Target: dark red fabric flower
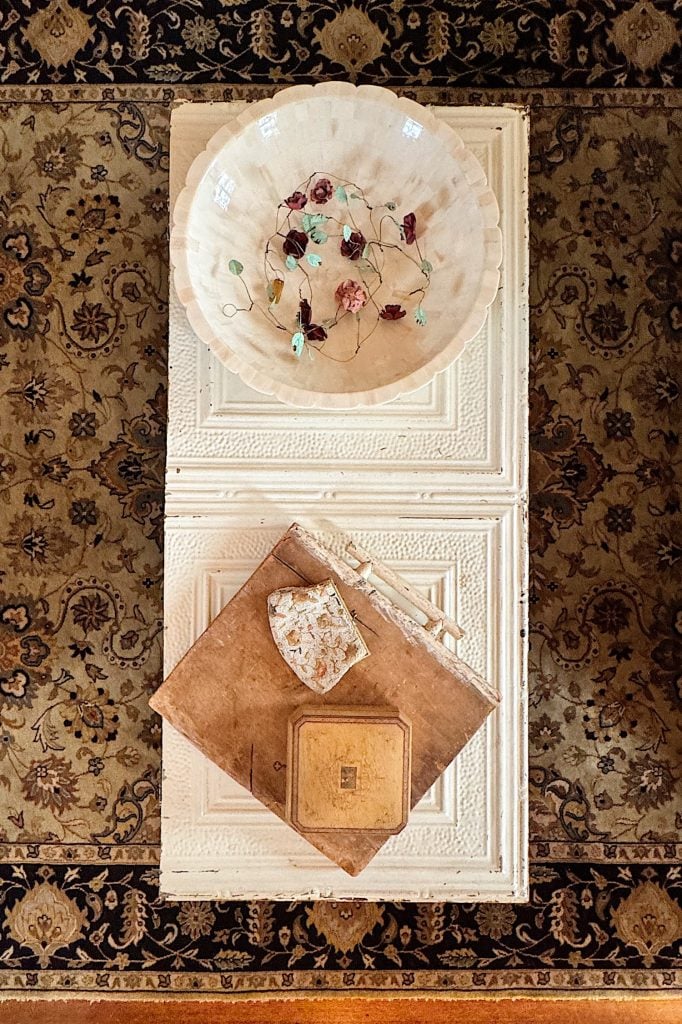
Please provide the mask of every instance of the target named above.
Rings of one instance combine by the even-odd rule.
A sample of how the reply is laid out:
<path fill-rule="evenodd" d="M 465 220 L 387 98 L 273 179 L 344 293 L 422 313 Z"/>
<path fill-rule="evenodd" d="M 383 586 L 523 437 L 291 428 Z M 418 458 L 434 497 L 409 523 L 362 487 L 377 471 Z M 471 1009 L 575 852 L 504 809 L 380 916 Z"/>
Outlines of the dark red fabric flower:
<path fill-rule="evenodd" d="M 296 191 L 285 200 L 285 205 L 292 210 L 299 210 L 303 209 L 307 202 L 307 198 L 305 194 L 299 191 Z"/>
<path fill-rule="evenodd" d="M 398 304 L 387 304 L 381 311 L 379 315 L 381 319 L 389 321 L 396 321 L 406 316 L 406 311 Z"/>
<path fill-rule="evenodd" d="M 362 233 L 358 231 L 353 231 L 348 240 L 342 239 L 340 249 L 342 255 L 348 258 L 352 261 L 357 261 L 361 256 L 366 244 L 366 240 Z"/>
<path fill-rule="evenodd" d="M 405 215 L 402 225 L 402 232 L 406 244 L 413 244 L 416 240 L 416 215 L 412 212 Z"/>
<path fill-rule="evenodd" d="M 292 256 L 297 259 L 302 258 L 306 250 L 308 242 L 308 236 L 303 232 L 293 229 L 288 232 L 283 243 L 283 252 L 288 256 Z"/>
<path fill-rule="evenodd" d="M 310 192 L 310 197 L 312 201 L 318 204 L 326 204 L 332 196 L 333 192 L 333 187 L 331 181 L 326 178 L 321 178 L 315 183 Z"/>
<path fill-rule="evenodd" d="M 324 341 L 327 337 L 327 331 L 322 326 L 311 323 L 312 313 L 311 305 L 307 299 L 304 298 L 300 300 L 298 318 L 301 329 L 304 333 L 308 341 Z"/>

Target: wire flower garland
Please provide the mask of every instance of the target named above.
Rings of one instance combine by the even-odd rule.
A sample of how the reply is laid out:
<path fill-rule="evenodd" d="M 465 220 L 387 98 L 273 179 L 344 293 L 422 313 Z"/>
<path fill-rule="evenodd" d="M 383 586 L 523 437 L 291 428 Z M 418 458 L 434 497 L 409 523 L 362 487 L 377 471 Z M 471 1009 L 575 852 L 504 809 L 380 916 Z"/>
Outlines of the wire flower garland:
<path fill-rule="evenodd" d="M 420 328 L 428 324 L 423 302 L 430 286 L 433 266 L 422 254 L 417 236 L 417 220 L 413 211 L 398 220 L 395 201 L 372 206 L 361 187 L 350 181 L 316 170 L 278 205 L 274 230 L 267 240 L 263 254 L 263 274 L 267 304 L 256 301 L 246 282 L 243 263 L 236 259 L 229 260 L 229 271 L 241 280 L 249 305 L 224 304 L 223 313 L 228 317 L 256 309 L 275 327 L 289 335 L 292 354 L 299 359 L 307 348 L 338 362 L 350 362 L 381 323 L 399 322 L 409 314 L 403 304 L 413 304 L 412 317 Z M 325 351 L 325 344 L 336 327 L 352 317 L 356 323 L 354 349 L 344 359 Z M 330 289 L 328 273 L 322 280 L 316 272 L 327 258 L 325 246 L 337 246 L 339 254 L 350 263 L 347 273 Z M 387 264 L 389 255 L 413 265 L 414 279 L 397 294 Z M 278 307 L 292 277 L 297 293 L 294 323 L 284 323 Z"/>

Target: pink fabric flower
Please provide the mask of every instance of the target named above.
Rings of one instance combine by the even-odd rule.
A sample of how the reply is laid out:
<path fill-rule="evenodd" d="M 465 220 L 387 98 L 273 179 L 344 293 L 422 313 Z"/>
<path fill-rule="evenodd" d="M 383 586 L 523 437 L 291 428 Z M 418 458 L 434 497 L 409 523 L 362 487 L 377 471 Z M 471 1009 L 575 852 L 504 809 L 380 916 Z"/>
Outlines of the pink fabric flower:
<path fill-rule="evenodd" d="M 299 191 L 296 191 L 284 201 L 286 206 L 292 210 L 300 210 L 304 208 L 307 202 L 307 198 L 305 194 Z"/>
<path fill-rule="evenodd" d="M 332 197 L 333 191 L 333 187 L 331 181 L 326 178 L 320 178 L 311 189 L 310 194 L 312 201 L 318 204 L 325 204 Z"/>
<path fill-rule="evenodd" d="M 368 300 L 368 295 L 360 283 L 352 279 L 348 279 L 340 283 L 336 290 L 335 295 L 338 303 L 347 311 L 353 313 L 357 312 L 365 306 Z"/>

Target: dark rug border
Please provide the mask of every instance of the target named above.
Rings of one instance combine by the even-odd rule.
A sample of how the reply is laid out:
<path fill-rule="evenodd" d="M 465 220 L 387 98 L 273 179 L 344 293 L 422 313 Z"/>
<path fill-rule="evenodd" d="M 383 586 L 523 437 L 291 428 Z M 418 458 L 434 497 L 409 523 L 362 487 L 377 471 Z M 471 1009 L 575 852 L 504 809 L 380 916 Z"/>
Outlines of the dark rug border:
<path fill-rule="evenodd" d="M 56 17 L 49 0 L 9 2 L 0 28 L 0 43 L 5 45 L 4 76 L 17 82 L 49 84 L 69 78 L 93 83 L 157 81 L 162 84 L 189 81 L 309 82 L 334 77 L 369 84 L 462 83 L 488 89 L 525 84 L 549 88 L 567 81 L 584 88 L 596 81 L 618 88 L 651 83 L 659 88 L 675 87 L 679 75 L 680 18 L 675 0 L 640 3 L 636 0 L 559 0 L 501 4 L 491 0 L 471 0 L 459 6 L 450 0 L 426 0 L 401 4 L 366 0 L 321 0 L 293 5 L 290 0 L 205 0 L 169 5 L 163 0 L 116 5 L 106 0 L 72 0 L 64 5 L 70 18 Z"/>

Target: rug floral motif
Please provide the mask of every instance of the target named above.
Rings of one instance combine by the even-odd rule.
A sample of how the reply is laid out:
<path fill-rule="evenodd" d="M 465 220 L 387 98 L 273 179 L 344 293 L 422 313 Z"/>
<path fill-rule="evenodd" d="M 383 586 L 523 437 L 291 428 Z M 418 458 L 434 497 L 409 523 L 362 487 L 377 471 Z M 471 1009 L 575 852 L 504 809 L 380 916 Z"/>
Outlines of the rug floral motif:
<path fill-rule="evenodd" d="M 236 65 L 223 53 L 223 73 L 254 85 L 198 86 L 95 86 L 99 76 L 154 79 L 151 66 L 178 63 L 177 79 L 193 80 L 176 34 L 188 28 L 198 79 L 212 77 L 225 26 L 255 21 L 256 4 L 179 5 L 181 28 L 171 26 L 159 3 L 145 4 L 144 12 L 60 0 L 75 11 L 72 38 L 58 41 L 56 6 L 0 8 L 6 90 L 0 97 L 0 898 L 3 991 L 272 992 L 307 990 L 473 991 L 674 990 L 680 983 L 680 666 L 682 662 L 682 560 L 679 487 L 681 278 L 679 93 L 660 90 L 561 93 L 549 90 L 478 92 L 479 83 L 666 84 L 675 54 L 670 3 L 530 5 L 523 20 L 512 5 L 460 4 L 259 4 L 280 27 L 259 51 L 251 34 Z M 158 894 L 160 724 L 146 705 L 161 676 L 163 483 L 166 376 L 169 103 L 175 96 L 256 98 L 268 67 L 300 80 L 318 61 L 327 73 L 410 83 L 409 93 L 424 102 L 526 102 L 531 107 L 531 650 L 530 663 L 531 897 L 528 905 L 341 903 L 170 903 Z M 473 51 L 464 80 L 472 89 L 447 91 L 438 82 L 458 79 L 451 44 L 483 37 L 497 19 L 516 33 L 513 57 L 491 28 L 488 64 Z M 366 57 L 336 61 L 331 30 L 342 16 L 352 17 Z M 437 13 L 448 21 L 448 51 L 427 61 L 413 40 Z M 589 46 L 590 83 L 580 70 L 579 45 Z M 60 82 L 83 80 L 78 98 Z M 626 14 L 637 27 L 617 32 Z M 523 80 L 523 68 L 548 77 Z"/>
<path fill-rule="evenodd" d="M 0 588 L 1 783 L 5 807 L 2 839 L 21 843 L 158 842 L 158 726 L 146 711 L 146 701 L 159 680 L 160 660 L 165 369 L 166 253 L 167 211 L 164 171 L 127 154 L 115 119 L 75 104 L 65 108 L 3 106 L 0 124 L 4 161 L 3 192 L 0 198 L 0 358 L 4 415 L 0 464 L 3 491 Z"/>

